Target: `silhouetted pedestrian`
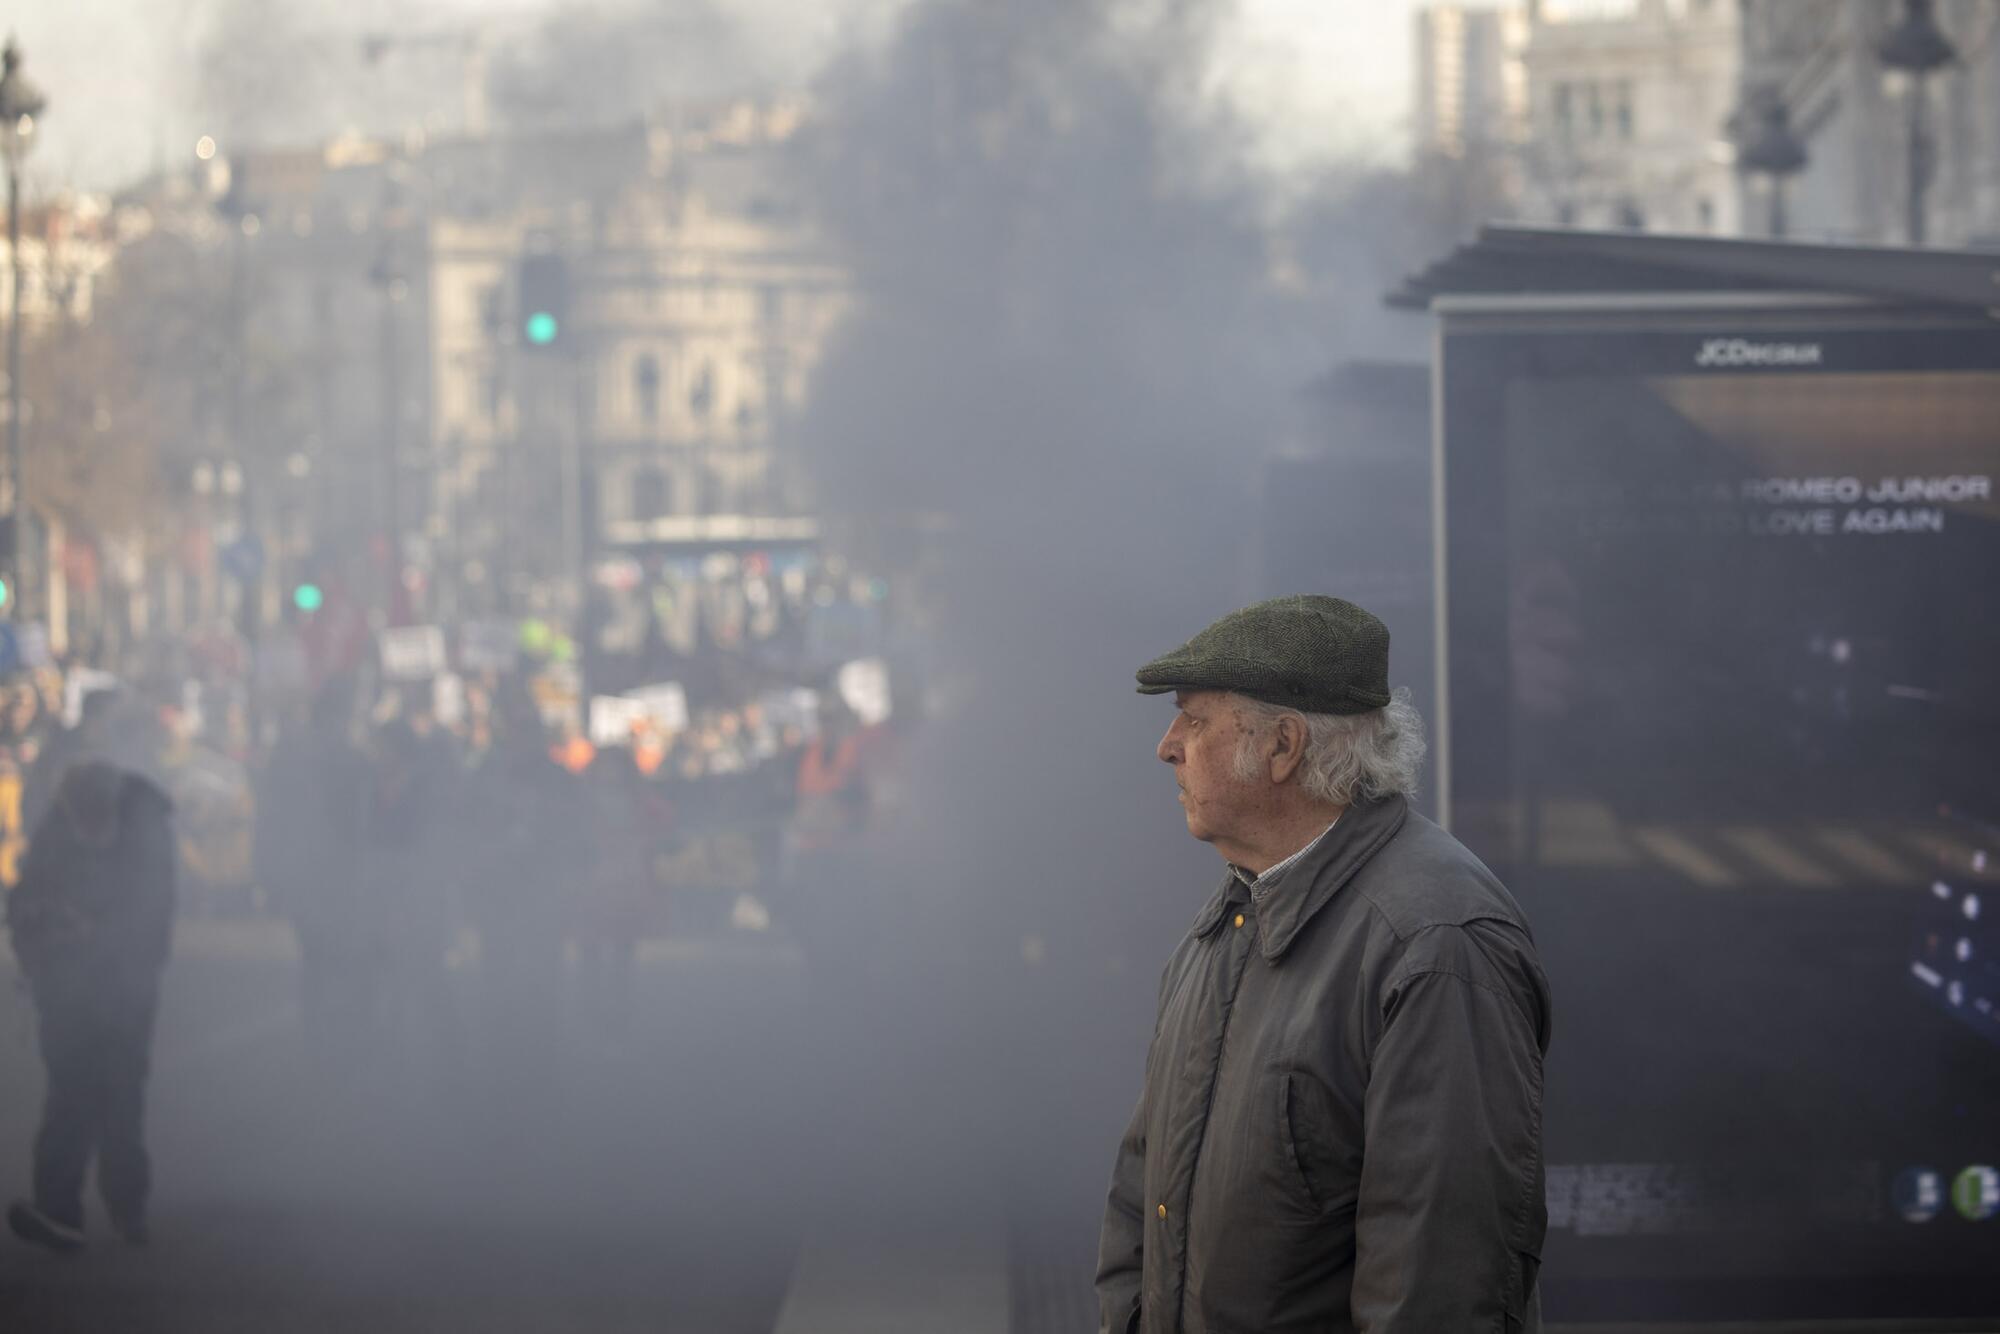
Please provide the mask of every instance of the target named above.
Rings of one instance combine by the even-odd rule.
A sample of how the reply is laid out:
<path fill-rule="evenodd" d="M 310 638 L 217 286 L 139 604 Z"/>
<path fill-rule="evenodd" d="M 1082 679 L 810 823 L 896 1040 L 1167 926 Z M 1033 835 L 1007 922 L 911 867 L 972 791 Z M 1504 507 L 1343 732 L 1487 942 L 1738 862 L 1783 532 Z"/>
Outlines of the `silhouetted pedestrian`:
<path fill-rule="evenodd" d="M 11 1206 L 8 1223 L 21 1238 L 61 1250 L 83 1244 L 83 1183 L 91 1157 L 97 1159 L 99 1188 L 114 1229 L 132 1244 L 144 1243 L 151 1168 L 143 1140 L 143 1102 L 161 974 L 168 955 L 176 892 L 172 803 L 152 781 L 105 763 L 86 761 L 67 770 L 33 836 L 20 883 L 9 898 L 6 917 L 15 953 L 34 993 L 47 1085 L 42 1121 L 34 1146 L 33 1198 Z"/>
<path fill-rule="evenodd" d="M 367 759 L 349 738 L 352 699 L 339 687 L 328 687 L 315 699 L 309 716 L 286 729 L 258 786 L 255 874 L 276 907 L 290 919 L 300 945 L 302 1014 L 307 1040 L 319 1056 L 355 1057 L 371 1039 L 387 964 L 384 933 L 362 865 L 371 785 Z"/>

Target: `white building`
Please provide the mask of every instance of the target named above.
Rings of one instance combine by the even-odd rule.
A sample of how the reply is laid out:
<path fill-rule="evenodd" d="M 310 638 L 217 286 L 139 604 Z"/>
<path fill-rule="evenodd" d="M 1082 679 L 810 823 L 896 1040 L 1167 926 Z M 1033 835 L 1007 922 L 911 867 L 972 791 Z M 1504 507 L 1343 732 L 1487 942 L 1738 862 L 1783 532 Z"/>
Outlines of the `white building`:
<path fill-rule="evenodd" d="M 1735 0 L 1544 0 L 1531 6 L 1525 54 L 1533 134 L 1523 155 L 1524 211 L 1533 220 L 1588 227 L 1629 227 L 1693 233 L 1735 232 L 1739 218 L 1738 187 L 1723 129 L 1738 100 L 1741 68 L 1741 14 Z"/>
<path fill-rule="evenodd" d="M 786 156 L 801 113 L 785 104 L 735 103 L 660 123 L 544 141 L 536 154 L 564 177 L 540 197 L 532 190 L 481 217 L 459 209 L 433 222 L 428 252 L 433 454 L 439 468 L 436 529 L 460 549 L 475 579 L 505 581 L 520 570 L 479 568 L 497 562 L 575 569 L 589 556 L 800 539 L 813 531 L 804 467 L 784 454 L 787 424 L 803 407 L 809 375 L 849 299 L 849 283 L 805 217 Z M 520 259 L 535 248 L 559 255 L 568 276 L 570 311 L 560 347 L 535 351 L 518 336 Z M 542 176 L 516 153 L 503 174 L 517 182 Z"/>
<path fill-rule="evenodd" d="M 1765 0 L 1753 6 L 1746 34 L 1746 72 L 1777 87 L 1808 157 L 1804 170 L 1785 185 L 1789 234 L 1836 241 L 1903 243 L 1908 240 L 1910 80 L 1885 68 L 1876 51 L 1885 31 L 1904 14 L 1901 0 Z M 1956 50 L 1956 60 L 1922 82 L 1922 122 L 1935 162 L 1925 195 L 1926 242 L 1945 246 L 2000 243 L 2000 8 L 1986 0 L 1945 0 L 1936 6 L 1936 22 Z M 1750 232 L 1766 230 L 1772 182 L 1751 177 L 1743 182 Z"/>
<path fill-rule="evenodd" d="M 1839 241 L 1902 243 L 1908 240 L 1910 81 L 1885 69 L 1877 51 L 1882 35 L 1905 14 L 1904 0 L 1542 0 L 1529 5 L 1525 66 L 1533 128 L 1522 154 L 1523 212 L 1537 222 L 1697 233 L 1766 235 L 1780 219 L 1787 235 Z M 1941 245 L 1990 244 L 2000 237 L 2000 7 L 1987 0 L 1937 0 L 1935 18 L 1958 54 L 1954 62 L 1923 82 L 1923 120 L 1936 162 L 1925 195 L 1926 241 Z M 1783 182 L 1783 210 L 1774 212 L 1774 182 L 1767 176 L 1738 170 L 1733 134 L 1736 114 L 1750 96 L 1776 95 L 1807 158 L 1803 169 Z"/>
<path fill-rule="evenodd" d="M 114 262 L 121 239 L 106 200 L 90 196 L 66 196 L 41 206 L 23 207 L 21 220 L 22 318 L 30 333 L 58 319 L 89 320 L 96 287 Z M 11 317 L 13 259 L 4 227 L 0 227 L 0 323 Z"/>

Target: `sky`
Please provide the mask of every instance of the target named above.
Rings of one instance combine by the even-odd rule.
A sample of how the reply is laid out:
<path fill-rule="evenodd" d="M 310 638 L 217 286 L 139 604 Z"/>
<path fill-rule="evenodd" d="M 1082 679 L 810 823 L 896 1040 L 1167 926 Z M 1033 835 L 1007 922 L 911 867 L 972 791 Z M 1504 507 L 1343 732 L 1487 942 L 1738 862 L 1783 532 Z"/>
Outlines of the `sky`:
<path fill-rule="evenodd" d="M 110 189 L 160 164 L 184 158 L 204 130 L 195 111 L 197 51 L 219 8 L 217 0 L 39 0 L 13 19 L 30 75 L 50 98 L 32 168 L 31 189 Z M 1274 169 L 1339 155 L 1395 153 L 1408 120 L 1411 16 L 1418 0 L 1237 0 L 1238 9 L 1216 54 L 1215 88 L 1258 128 L 1263 155 Z M 906 0 L 730 0 L 730 8 L 775 70 L 801 82 L 848 31 L 881 27 Z M 438 29 L 514 16 L 531 19 L 558 9 L 562 0 L 332 0 L 327 0 L 329 20 L 351 30 L 389 21 L 405 24 L 413 7 L 433 15 L 427 26 Z"/>

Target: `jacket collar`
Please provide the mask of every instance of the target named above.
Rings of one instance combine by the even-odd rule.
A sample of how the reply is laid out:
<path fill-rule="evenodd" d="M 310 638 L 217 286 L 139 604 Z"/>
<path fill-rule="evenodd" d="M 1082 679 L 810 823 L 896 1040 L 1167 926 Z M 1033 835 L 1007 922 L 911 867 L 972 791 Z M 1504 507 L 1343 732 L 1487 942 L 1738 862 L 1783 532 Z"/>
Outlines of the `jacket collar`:
<path fill-rule="evenodd" d="M 1276 878 L 1253 891 L 1231 870 L 1192 924 L 1193 934 L 1202 938 L 1218 930 L 1232 903 L 1248 898 L 1255 904 L 1261 951 L 1269 962 L 1278 963 L 1306 925 L 1404 824 L 1408 809 L 1405 797 L 1394 795 L 1378 801 L 1360 802 L 1348 809 L 1334 828 Z"/>
<path fill-rule="evenodd" d="M 1197 915 L 1191 926 L 1191 934 L 1196 937 L 1206 937 L 1212 935 L 1219 927 L 1231 903 L 1236 900 L 1247 897 L 1247 890 L 1232 869 L 1226 871 L 1222 883 Z"/>

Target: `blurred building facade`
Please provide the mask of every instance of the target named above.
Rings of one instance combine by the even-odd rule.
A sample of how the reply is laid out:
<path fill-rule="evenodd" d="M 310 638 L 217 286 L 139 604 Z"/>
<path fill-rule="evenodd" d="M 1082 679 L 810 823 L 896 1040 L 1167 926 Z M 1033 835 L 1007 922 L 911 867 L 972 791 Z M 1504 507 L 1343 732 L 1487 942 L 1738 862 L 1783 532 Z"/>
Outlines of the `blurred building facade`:
<path fill-rule="evenodd" d="M 10 619 L 32 621 L 48 631 L 42 642 L 59 653 L 92 640 L 107 622 L 128 628 L 148 615 L 149 552 L 171 544 L 174 526 L 153 475 L 162 437 L 171 433 L 162 385 L 185 388 L 175 371 L 137 353 L 125 294 L 129 269 L 142 265 L 159 227 L 149 209 L 132 207 L 130 199 L 63 192 L 24 205 L 21 219 L 22 439 L 26 502 L 18 586 L 7 590 Z M 0 234 L 0 321 L 11 314 L 13 254 Z"/>
<path fill-rule="evenodd" d="M 2000 244 L 2000 7 L 1977 0 L 1943 0 L 1935 6 L 1935 22 L 1956 53 L 1952 61 L 1927 79 L 1914 80 L 1886 67 L 1877 51 L 1887 31 L 1906 16 L 1902 0 L 1764 0 L 1748 8 L 1743 53 L 1745 82 L 1774 88 L 1806 153 L 1806 164 L 1787 185 L 1787 213 L 1793 234 L 1819 239 L 1896 244 L 1910 241 L 1906 217 L 1911 165 L 1909 100 L 1919 96 L 1931 170 L 1924 198 L 1927 243 L 1951 246 Z M 1768 216 L 1771 182 L 1750 176 L 1742 182 L 1752 234 Z"/>
<path fill-rule="evenodd" d="M 815 234 L 797 190 L 790 144 L 803 119 L 796 104 L 741 102 L 682 112 L 658 124 L 552 137 L 525 148 L 547 166 L 513 173 L 540 183 L 561 163 L 571 178 L 559 190 L 526 189 L 497 209 L 455 211 L 434 219 L 429 235 L 430 375 L 436 391 L 429 446 L 439 471 L 432 535 L 451 542 L 459 595 L 488 610 L 526 594 L 523 554 L 577 579 L 605 558 L 668 550 L 693 556 L 714 548 L 801 540 L 814 532 L 804 468 L 786 451 L 787 425 L 803 408 L 808 377 L 848 299 L 847 277 Z M 566 324 L 553 344 L 537 348 L 523 336 L 519 263 L 532 252 L 556 257 L 567 280 Z"/>
<path fill-rule="evenodd" d="M 118 252 L 117 224 L 105 201 L 99 197 L 67 195 L 41 206 L 23 208 L 21 221 L 22 319 L 30 336 L 59 319 L 83 321 L 89 319 L 96 286 Z M 0 228 L 0 273 L 9 277 L 0 283 L 0 322 L 11 316 L 13 293 L 11 278 L 14 259 L 4 228 Z"/>
<path fill-rule="evenodd" d="M 1952 62 L 1922 81 L 1888 70 L 1878 52 L 1885 34 L 1908 15 L 1904 0 L 1530 0 L 1495 7 L 1432 6 L 1418 16 L 1415 117 L 1419 160 L 1457 162 L 1485 183 L 1484 197 L 1498 215 L 1551 224 L 1712 234 L 1767 235 L 1776 226 L 1792 236 L 1892 244 L 1908 242 L 1911 97 L 1920 97 L 1930 165 L 1924 192 L 1925 242 L 1946 245 L 1992 245 L 2000 230 L 2000 9 L 1984 0 L 1937 0 L 1934 19 L 1956 53 Z M 1773 108 L 1804 162 L 1781 173 L 1756 169 L 1741 151 L 1755 111 Z"/>
<path fill-rule="evenodd" d="M 203 144 L 195 161 L 138 183 L 62 234 L 69 322 L 86 319 L 99 291 L 116 334 L 101 359 L 132 371 L 148 393 L 149 530 L 118 543 L 132 595 L 118 617 L 136 634 L 210 627 L 247 637 L 284 617 L 300 585 L 392 621 L 576 611 L 592 568 L 608 557 L 808 539 L 816 530 L 804 469 L 784 446 L 827 336 L 848 302 L 849 283 L 804 215 L 792 151 L 803 113 L 796 103 L 735 101 L 603 128 L 530 128 L 437 140 L 346 137 L 292 151 Z M 519 282 L 529 254 L 556 256 L 568 295 L 559 336 L 540 348 L 522 336 Z M 29 316 L 47 324 L 57 287 L 38 220 L 28 283 Z"/>
<path fill-rule="evenodd" d="M 305 149 L 229 151 L 205 140 L 194 162 L 139 183 L 115 201 L 133 234 L 117 259 L 113 287 L 120 321 L 151 328 L 127 336 L 130 357 L 147 360 L 153 384 L 172 388 L 154 443 L 158 517 L 140 627 L 180 632 L 196 626 L 249 635 L 280 616 L 286 590 L 302 581 L 331 584 L 374 602 L 399 575 L 375 517 L 421 461 L 399 456 L 395 441 L 423 438 L 428 379 L 406 367 L 424 344 L 421 292 L 407 274 L 417 212 L 404 186 L 408 166 L 400 147 L 344 137 Z"/>
<path fill-rule="evenodd" d="M 1723 126 L 1735 107 L 1739 83 L 1742 10 L 1728 0 L 1548 0 L 1529 6 L 1525 57 L 1534 129 L 1523 160 L 1523 210 L 1530 218 L 1564 225 L 1636 228 L 1703 233 L 1736 231 L 1740 220 L 1734 167 L 1722 148 Z"/>
<path fill-rule="evenodd" d="M 1530 124 L 1528 77 L 1524 57 L 1529 27 L 1525 6 L 1487 7 L 1443 3 L 1425 7 L 1416 14 L 1416 73 L 1415 134 L 1418 153 L 1457 158 L 1498 150 L 1517 151 L 1528 139 Z"/>

